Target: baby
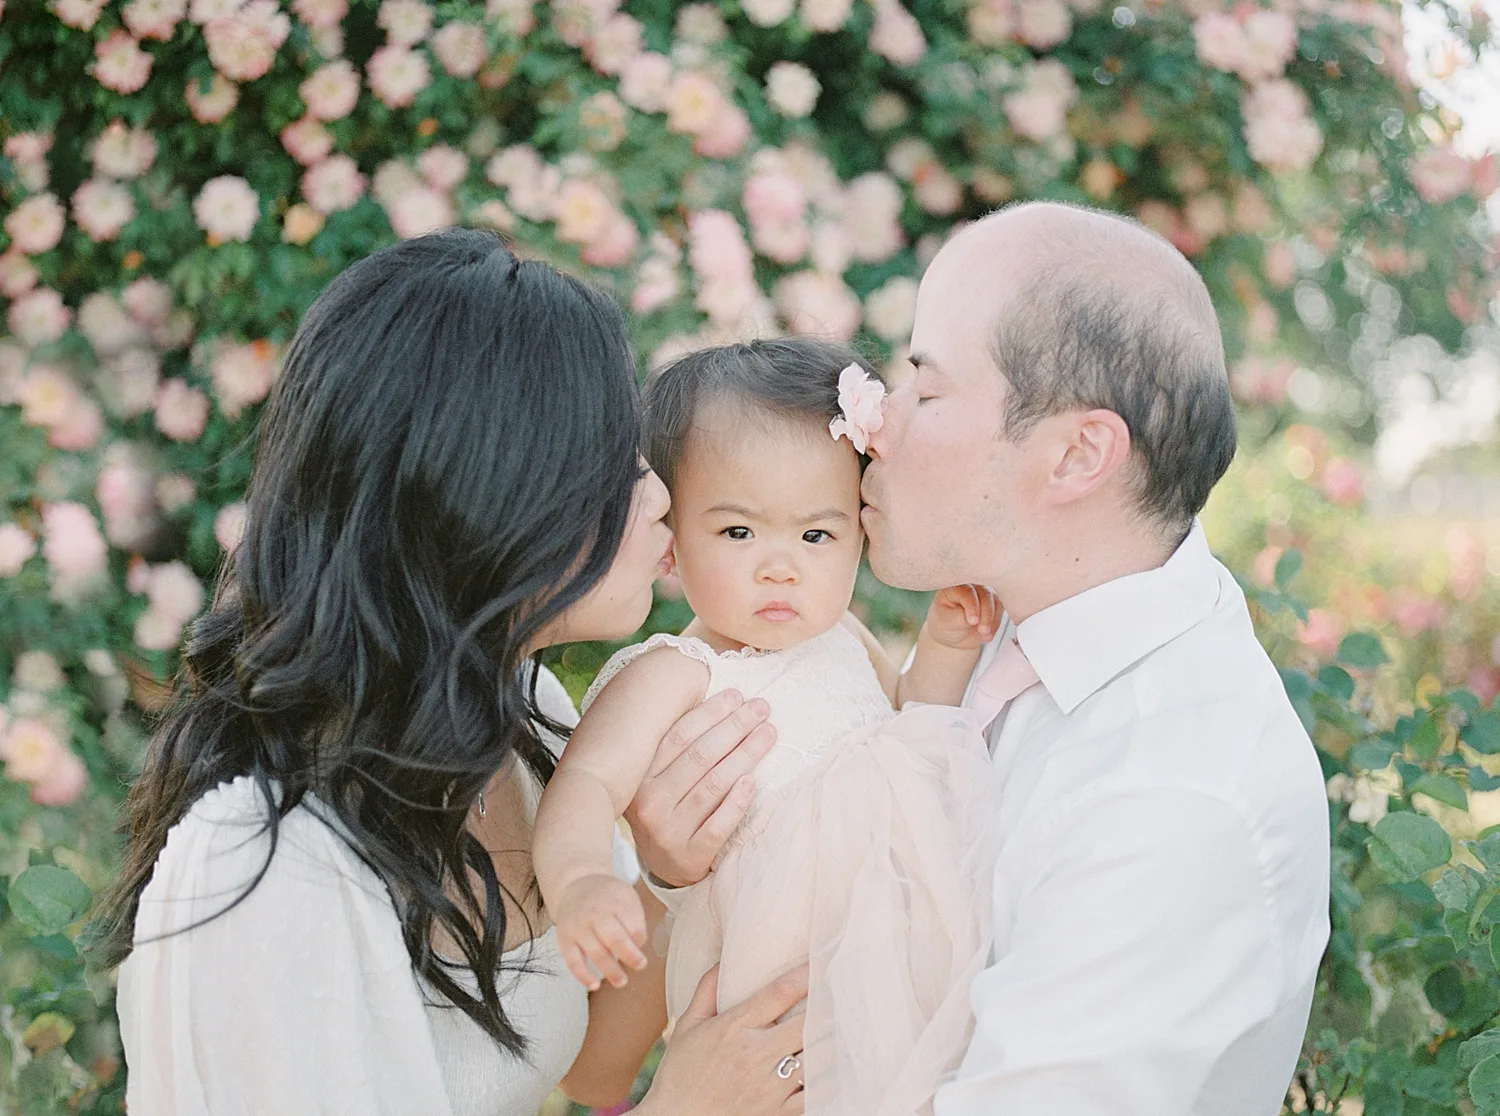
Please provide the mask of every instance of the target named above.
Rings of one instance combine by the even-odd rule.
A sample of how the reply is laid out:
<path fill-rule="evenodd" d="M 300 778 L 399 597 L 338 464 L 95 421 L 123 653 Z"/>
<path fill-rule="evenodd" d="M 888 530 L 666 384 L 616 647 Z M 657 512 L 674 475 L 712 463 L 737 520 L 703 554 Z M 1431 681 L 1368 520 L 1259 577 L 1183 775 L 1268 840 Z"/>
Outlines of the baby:
<path fill-rule="evenodd" d="M 657 375 L 647 387 L 648 456 L 671 493 L 676 572 L 697 618 L 681 636 L 658 635 L 613 657 L 584 700 L 584 713 L 541 800 L 535 837 L 536 874 L 568 968 L 591 989 L 645 966 L 646 926 L 638 898 L 611 872 L 613 827 L 645 776 L 661 736 L 703 698 L 730 687 L 768 701 L 778 740 L 756 769 L 753 805 L 706 878 L 680 897 L 667 960 L 668 1009 L 674 1019 L 685 1008 L 703 973 L 718 963 L 721 1011 L 804 960 L 811 965 L 802 1067 L 808 1114 L 907 1116 L 930 1109 L 931 1094 L 961 1058 L 969 1030 L 968 986 L 988 955 L 994 797 L 985 746 L 971 715 L 957 708 L 982 646 L 994 633 L 1001 611 L 987 589 L 945 589 L 933 602 L 910 668 L 901 676 L 848 608 L 863 548 L 859 489 L 868 432 L 879 427 L 881 384 L 853 352 L 839 345 L 787 338 L 691 353 Z"/>

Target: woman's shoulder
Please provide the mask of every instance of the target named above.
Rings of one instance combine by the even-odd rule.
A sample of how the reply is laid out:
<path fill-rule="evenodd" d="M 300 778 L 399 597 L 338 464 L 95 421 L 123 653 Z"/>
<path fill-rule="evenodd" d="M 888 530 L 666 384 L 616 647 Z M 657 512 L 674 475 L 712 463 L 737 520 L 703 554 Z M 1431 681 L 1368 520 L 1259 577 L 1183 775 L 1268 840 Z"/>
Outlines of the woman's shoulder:
<path fill-rule="evenodd" d="M 272 834 L 270 801 L 253 778 L 242 776 L 219 785 L 202 796 L 171 829 L 137 909 L 136 939 L 141 941 L 210 919 L 224 931 L 234 925 L 261 924 L 253 933 L 275 932 L 276 926 L 294 932 L 327 917 L 338 908 L 367 907 L 392 912 L 388 891 L 325 817 L 323 806 L 309 798 L 279 819 Z M 273 783 L 269 793 L 280 793 Z"/>

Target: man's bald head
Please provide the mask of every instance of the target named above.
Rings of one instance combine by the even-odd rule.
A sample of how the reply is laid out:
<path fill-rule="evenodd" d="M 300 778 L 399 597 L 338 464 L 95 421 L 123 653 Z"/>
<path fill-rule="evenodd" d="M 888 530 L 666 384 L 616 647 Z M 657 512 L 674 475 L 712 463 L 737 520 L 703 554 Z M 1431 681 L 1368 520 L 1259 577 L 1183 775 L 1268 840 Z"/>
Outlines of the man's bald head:
<path fill-rule="evenodd" d="M 1067 411 L 1103 408 L 1118 414 L 1128 427 L 1138 463 L 1137 495 L 1142 509 L 1170 529 L 1184 532 L 1233 458 L 1236 443 L 1235 422 L 1218 323 L 1208 291 L 1195 270 L 1173 246 L 1139 224 L 1116 215 L 1051 203 L 1034 203 L 1005 209 L 963 229 L 944 247 L 923 282 L 966 292 L 988 335 L 990 354 L 1008 383 L 1005 434 L 1018 439 L 1042 418 Z"/>

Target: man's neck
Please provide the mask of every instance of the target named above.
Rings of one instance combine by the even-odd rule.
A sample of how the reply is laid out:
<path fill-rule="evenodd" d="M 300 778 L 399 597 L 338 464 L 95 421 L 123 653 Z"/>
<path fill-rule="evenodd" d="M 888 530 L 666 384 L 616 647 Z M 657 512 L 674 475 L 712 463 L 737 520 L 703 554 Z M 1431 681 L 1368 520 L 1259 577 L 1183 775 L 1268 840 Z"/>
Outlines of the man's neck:
<path fill-rule="evenodd" d="M 1098 535 L 1060 540 L 1044 545 L 1028 556 L 1027 568 L 1014 570 L 1008 577 L 985 583 L 995 590 L 1011 619 L 1018 624 L 1044 610 L 1096 587 L 1120 578 L 1162 567 L 1180 543 L 1166 541 L 1157 535 L 1128 532 L 1105 538 Z"/>

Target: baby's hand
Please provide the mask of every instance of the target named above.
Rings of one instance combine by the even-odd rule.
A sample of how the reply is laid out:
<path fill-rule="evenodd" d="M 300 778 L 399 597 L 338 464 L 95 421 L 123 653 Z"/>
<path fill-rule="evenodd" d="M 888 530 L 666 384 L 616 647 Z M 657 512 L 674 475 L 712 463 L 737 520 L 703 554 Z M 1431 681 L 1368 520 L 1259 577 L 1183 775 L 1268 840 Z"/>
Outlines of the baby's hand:
<path fill-rule="evenodd" d="M 991 640 L 997 632 L 1003 609 L 995 594 L 984 586 L 969 584 L 942 589 L 933 598 L 926 622 L 927 631 L 938 644 L 959 650 L 975 650 Z"/>
<path fill-rule="evenodd" d="M 645 915 L 640 899 L 630 886 L 610 875 L 596 874 L 579 878 L 563 890 L 551 912 L 556 928 L 558 945 L 570 972 L 591 991 L 599 987 L 599 978 L 590 966 L 614 987 L 623 987 L 629 979 L 622 965 L 638 970 L 646 968 L 647 958 L 643 950 L 647 940 Z"/>

